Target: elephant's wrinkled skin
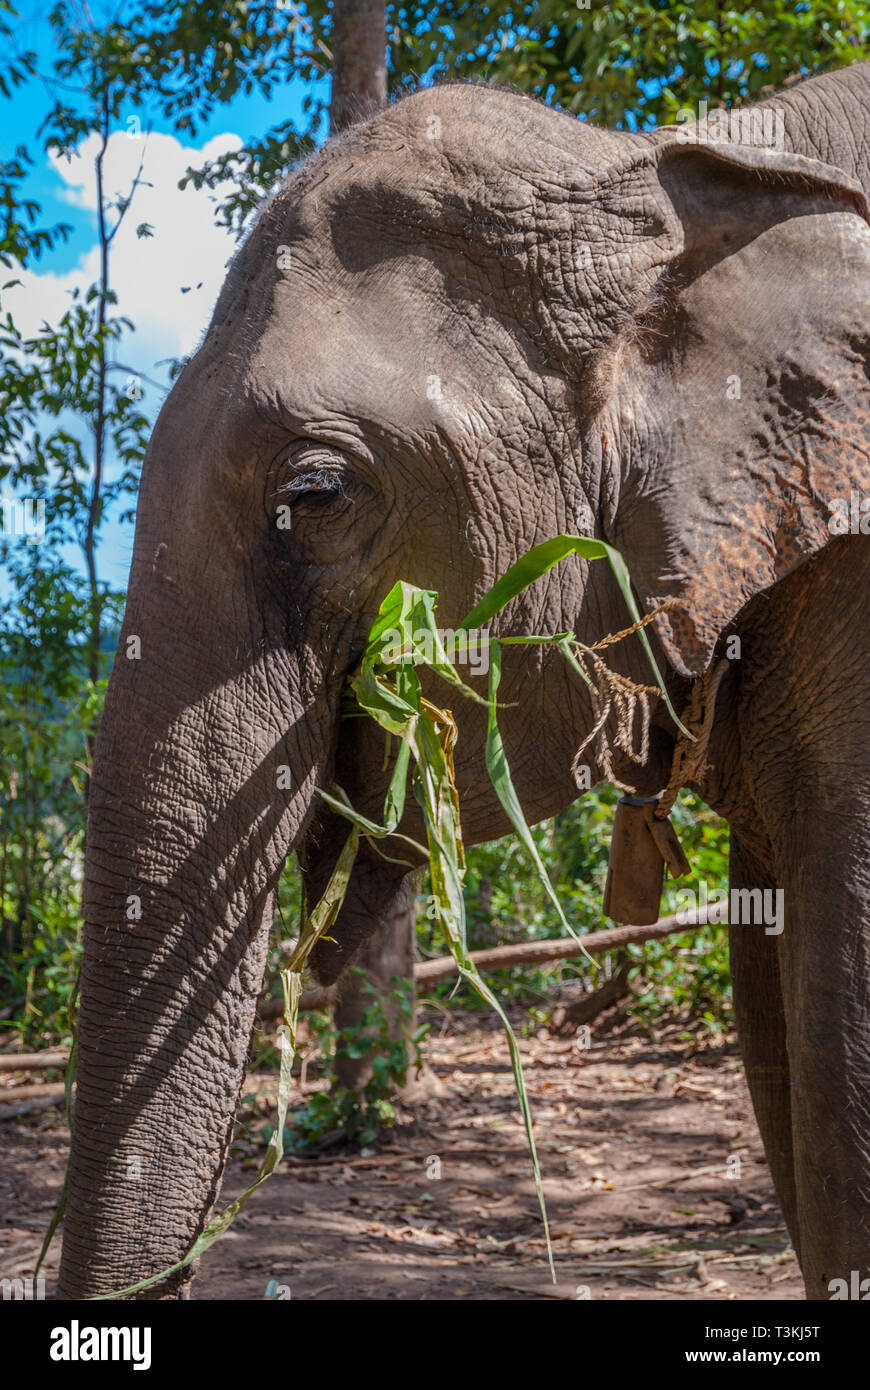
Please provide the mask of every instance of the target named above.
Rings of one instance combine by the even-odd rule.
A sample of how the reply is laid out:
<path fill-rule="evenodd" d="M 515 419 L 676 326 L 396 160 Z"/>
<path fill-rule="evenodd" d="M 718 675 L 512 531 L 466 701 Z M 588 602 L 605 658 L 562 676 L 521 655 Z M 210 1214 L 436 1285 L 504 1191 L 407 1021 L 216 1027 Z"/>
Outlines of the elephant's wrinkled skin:
<path fill-rule="evenodd" d="M 743 642 L 721 689 L 703 795 L 732 822 L 734 885 L 783 889 L 786 921 L 780 937 L 753 926 L 732 928 L 735 994 L 742 1045 L 764 1142 L 811 1297 L 827 1298 L 829 1280 L 867 1269 L 870 1219 L 870 821 L 869 539 L 831 534 L 830 500 L 868 494 L 868 64 L 794 86 L 773 104 L 783 117 L 784 149 L 681 141 L 677 127 L 639 135 L 592 128 L 517 95 L 473 85 L 424 90 L 336 139 L 292 176 L 263 212 L 231 270 L 207 336 L 162 409 L 145 463 L 126 616 L 102 726 L 91 794 L 77 1109 L 60 1291 L 71 1298 L 119 1288 L 162 1269 L 186 1253 L 215 1201 L 241 1083 L 278 875 L 290 848 L 302 842 L 312 892 L 329 872 L 339 832 L 317 809 L 316 789 L 337 774 L 362 812 L 380 814 L 382 739 L 355 721 L 339 732 L 339 696 L 381 599 L 398 578 L 440 591 L 440 620 L 449 628 L 527 548 L 562 531 L 603 536 L 624 552 L 642 606 L 679 595 L 687 606 L 656 619 L 655 643 L 679 705 L 731 632 Z M 551 653 L 513 648 L 505 664 L 503 730 L 519 793 L 531 821 L 552 815 L 576 797 L 569 766 L 591 720 L 585 689 Z M 568 560 L 514 603 L 494 627 L 500 632 L 576 631 L 587 642 L 625 625 L 625 611 L 606 566 Z M 403 892 L 396 867 L 364 855 L 321 977 L 334 977 L 372 921 Z M 507 830 L 484 773 L 481 711 L 453 699 L 461 729 L 458 772 L 468 840 Z M 668 781 L 674 729 L 659 709 L 644 766 L 617 759 L 619 776 L 647 795 Z M 611 660 L 645 681 L 639 643 L 622 643 Z M 277 507 L 291 503 L 292 529 L 277 528 Z M 129 635 L 141 637 L 141 660 L 125 659 Z M 187 1274 L 149 1293 L 177 1295 Z M 293 788 L 279 790 L 279 767 L 290 766 Z"/>

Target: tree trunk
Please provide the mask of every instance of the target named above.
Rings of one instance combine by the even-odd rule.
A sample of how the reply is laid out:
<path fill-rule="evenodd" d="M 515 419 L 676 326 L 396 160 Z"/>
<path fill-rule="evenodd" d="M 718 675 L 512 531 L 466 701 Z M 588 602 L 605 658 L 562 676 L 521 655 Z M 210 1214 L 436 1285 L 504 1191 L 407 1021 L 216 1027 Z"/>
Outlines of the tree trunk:
<path fill-rule="evenodd" d="M 386 6 L 383 0 L 334 0 L 332 11 L 333 22 L 332 35 L 333 58 L 330 115 L 330 134 L 336 133 L 357 120 L 371 114 L 387 101 L 386 42 Z"/>

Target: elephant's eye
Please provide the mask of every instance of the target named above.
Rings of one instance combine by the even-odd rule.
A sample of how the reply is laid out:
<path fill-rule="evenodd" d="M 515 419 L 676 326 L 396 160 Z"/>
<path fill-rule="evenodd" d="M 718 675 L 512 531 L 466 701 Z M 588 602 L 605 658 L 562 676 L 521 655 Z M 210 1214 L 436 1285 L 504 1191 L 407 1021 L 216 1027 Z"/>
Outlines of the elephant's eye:
<path fill-rule="evenodd" d="M 344 492 L 341 476 L 333 470 L 321 468 L 296 475 L 277 489 L 276 496 L 289 501 L 291 505 L 302 500 L 307 502 L 320 503 L 326 502 Z"/>
<path fill-rule="evenodd" d="M 348 474 L 345 460 L 340 451 L 326 444 L 313 440 L 297 440 L 281 455 L 272 499 L 278 506 L 316 510 L 324 509 L 339 498 L 347 499 Z"/>
<path fill-rule="evenodd" d="M 320 557 L 351 542 L 360 509 L 356 504 L 367 496 L 367 489 L 360 481 L 343 451 L 327 443 L 308 438 L 295 440 L 274 458 L 266 491 L 266 510 L 273 536 L 279 548 L 279 562 L 305 555 Z"/>
<path fill-rule="evenodd" d="M 321 440 L 297 438 L 274 457 L 265 493 L 266 510 L 273 539 L 275 563 L 280 567 L 309 563 L 332 564 L 360 544 L 361 530 L 378 520 L 377 494 L 367 479 L 358 458 L 354 460 L 343 450 Z"/>

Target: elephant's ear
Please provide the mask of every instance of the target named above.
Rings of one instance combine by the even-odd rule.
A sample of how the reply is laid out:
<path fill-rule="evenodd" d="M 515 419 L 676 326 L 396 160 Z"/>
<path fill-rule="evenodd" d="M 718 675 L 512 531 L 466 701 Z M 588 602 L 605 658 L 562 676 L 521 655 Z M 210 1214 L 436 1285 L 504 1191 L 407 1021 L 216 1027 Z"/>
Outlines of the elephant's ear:
<path fill-rule="evenodd" d="M 803 156 L 762 148 L 673 142 L 612 171 L 598 190 L 598 201 L 622 254 L 589 259 L 611 283 L 584 285 L 591 297 L 582 318 L 594 330 L 586 360 L 595 363 L 590 389 L 615 506 L 609 520 L 613 541 L 626 555 L 635 586 L 648 609 L 674 595 L 684 603 L 658 620 L 667 657 L 681 674 L 698 675 L 708 666 L 718 637 L 750 599 L 863 518 L 862 502 L 870 509 L 870 417 L 867 398 L 870 219 L 863 191 L 848 175 Z"/>

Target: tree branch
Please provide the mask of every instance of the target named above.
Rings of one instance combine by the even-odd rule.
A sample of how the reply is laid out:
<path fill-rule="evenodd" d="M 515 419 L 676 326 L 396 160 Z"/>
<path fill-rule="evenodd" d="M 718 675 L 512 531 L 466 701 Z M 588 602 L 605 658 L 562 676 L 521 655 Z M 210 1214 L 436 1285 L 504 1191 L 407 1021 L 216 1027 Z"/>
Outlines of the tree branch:
<path fill-rule="evenodd" d="M 649 926 L 625 925 L 582 936 L 583 947 L 589 954 L 597 955 L 626 946 L 690 931 L 695 927 L 722 922 L 722 904 L 715 904 L 710 909 L 690 914 L 695 919 L 687 923 L 678 921 L 676 916 L 666 917 Z M 470 958 L 481 972 L 523 965 L 543 964 L 582 956 L 582 949 L 572 937 L 546 940 L 538 940 L 473 952 Z M 414 979 L 418 986 L 458 975 L 457 965 L 451 955 L 415 964 Z M 300 998 L 300 1011 L 325 1009 L 335 999 L 335 987 L 307 990 Z M 283 1006 L 281 1000 L 265 1000 L 258 1008 L 258 1021 L 265 1022 L 280 1018 Z"/>

